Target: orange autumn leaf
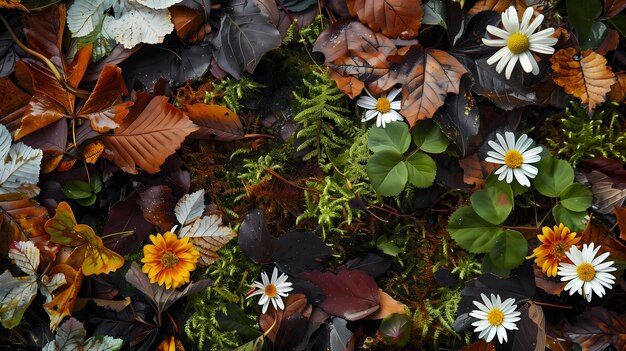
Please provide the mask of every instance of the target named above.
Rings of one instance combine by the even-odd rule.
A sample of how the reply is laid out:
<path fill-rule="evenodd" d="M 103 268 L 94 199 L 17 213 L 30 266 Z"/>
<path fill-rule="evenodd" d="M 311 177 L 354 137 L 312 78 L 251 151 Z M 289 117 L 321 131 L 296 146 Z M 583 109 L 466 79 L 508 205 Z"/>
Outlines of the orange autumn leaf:
<path fill-rule="evenodd" d="M 477 190 L 482 188 L 488 175 L 493 171 L 499 167 L 499 165 L 480 160 L 480 159 L 476 153 L 470 155 L 463 159 L 459 159 L 459 166 L 463 169 L 464 173 L 463 179 L 466 184 L 470 185 L 474 185 L 475 189 Z"/>
<path fill-rule="evenodd" d="M 370 320 L 374 320 L 383 319 L 387 317 L 392 314 L 405 314 L 405 305 L 402 303 L 396 300 L 388 294 L 379 288 L 380 296 L 380 308 L 376 311 L 364 319 Z"/>
<path fill-rule="evenodd" d="M 44 228 L 46 221 L 50 218 L 47 209 L 32 199 L 20 199 L 12 201 L 0 201 L 0 254 L 4 255 L 8 254 L 9 248 L 9 244 L 14 241 L 32 241 L 39 250 L 45 263 L 52 261 L 59 249 L 57 245 L 50 243 L 50 237 L 46 232 Z"/>
<path fill-rule="evenodd" d="M 11 9 L 16 9 L 21 10 L 26 12 L 30 12 L 29 11 L 25 6 L 20 3 L 20 0 L 0 0 L 0 8 Z"/>
<path fill-rule="evenodd" d="M 9 77 L 2 77 L 0 80 L 0 118 L 5 116 L 11 113 L 21 107 L 26 105 L 30 99 L 30 95 L 23 91 L 14 84 Z"/>
<path fill-rule="evenodd" d="M 98 140 L 85 146 L 82 153 L 86 163 L 94 164 L 98 159 L 104 150 L 104 144 L 100 141 Z"/>
<path fill-rule="evenodd" d="M 347 0 L 346 3 L 351 16 L 358 16 L 362 23 L 366 23 L 374 32 L 380 32 L 389 37 L 399 37 L 403 39 L 409 39 L 417 37 L 418 33 L 424 13 L 421 4 L 421 0 Z"/>
<path fill-rule="evenodd" d="M 611 90 L 611 86 L 615 81 L 615 76 L 604 57 L 591 50 L 584 51 L 580 57 L 575 48 L 568 48 L 560 50 L 554 54 L 550 60 L 552 64 L 552 68 L 554 72 L 553 79 L 556 84 L 564 88 L 566 92 L 580 99 L 582 103 L 588 104 L 588 110 L 592 111 L 596 105 L 604 102 L 607 94 Z"/>
<path fill-rule="evenodd" d="M 480 12 L 486 11 L 503 12 L 512 5 L 515 5 L 516 9 L 520 15 L 527 7 L 524 0 L 478 0 L 474 5 L 468 12 L 469 15 L 474 15 Z"/>
<path fill-rule="evenodd" d="M 213 139 L 223 141 L 231 141 L 241 139 L 244 134 L 241 122 L 237 114 L 231 110 L 223 106 L 217 105 L 210 105 L 202 103 L 195 103 L 197 104 L 183 105 L 187 115 L 191 121 L 200 128 L 189 136 L 192 138 Z"/>
<path fill-rule="evenodd" d="M 47 221 L 45 225 L 45 230 L 51 237 L 51 241 L 58 244 L 74 248 L 71 256 L 77 266 L 78 262 L 82 262 L 81 267 L 84 275 L 105 274 L 117 270 L 123 265 L 124 261 L 123 257 L 107 248 L 103 244 L 102 239 L 96 235 L 92 228 L 87 225 L 77 223 L 71 208 L 66 202 L 61 202 L 57 207 L 55 216 Z"/>
<path fill-rule="evenodd" d="M 192 43 L 197 41 L 200 28 L 204 25 L 205 18 L 203 13 L 185 6 L 174 5 L 170 7 L 171 18 L 177 35 L 181 40 L 187 39 Z"/>
<path fill-rule="evenodd" d="M 352 99 L 361 94 L 362 91 L 365 85 L 362 81 L 354 77 L 345 77 L 333 70 L 329 69 L 328 71 L 329 77 L 335 81 L 339 90 L 347 95 Z"/>
<path fill-rule="evenodd" d="M 612 236 L 609 229 L 605 226 L 593 223 L 593 220 L 589 220 L 585 229 L 581 234 L 583 243 L 594 243 L 596 247 L 600 245 L 599 254 L 609 252 L 609 256 L 608 260 L 619 260 L 626 263 L 626 246 L 617 239 Z"/>
<path fill-rule="evenodd" d="M 187 135 L 199 129 L 184 113 L 167 102 L 167 97 L 163 96 L 153 97 L 141 94 L 124 123 L 111 134 L 102 135 L 102 140 L 106 149 L 102 156 L 112 161 L 123 170 L 128 173 L 137 174 L 137 166 L 149 173 L 157 173 L 160 169 L 160 165 L 164 163 L 167 157 L 174 153 L 181 146 Z"/>
<path fill-rule="evenodd" d="M 43 305 L 50 317 L 50 326 L 51 330 L 55 330 L 66 316 L 71 316 L 77 296 L 83 281 L 83 275 L 80 269 L 76 270 L 68 264 L 58 264 L 50 269 L 50 275 L 58 273 L 63 273 L 67 282 L 53 294 L 53 298 L 50 302 Z"/>
<path fill-rule="evenodd" d="M 626 72 L 617 72 L 616 75 L 616 82 L 611 86 L 611 90 L 609 94 L 608 93 L 608 98 L 614 101 L 626 103 Z"/>
<path fill-rule="evenodd" d="M 615 214 L 620 232 L 620 239 L 626 241 L 626 208 L 622 207 L 615 207 L 614 210 L 615 210 Z"/>

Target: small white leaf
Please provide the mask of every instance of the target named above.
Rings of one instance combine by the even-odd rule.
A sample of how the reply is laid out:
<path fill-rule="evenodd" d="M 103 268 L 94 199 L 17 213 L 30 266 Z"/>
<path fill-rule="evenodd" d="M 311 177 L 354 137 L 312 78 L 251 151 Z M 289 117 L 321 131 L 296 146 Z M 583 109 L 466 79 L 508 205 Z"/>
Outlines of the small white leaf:
<path fill-rule="evenodd" d="M 51 302 L 53 298 L 51 294 L 57 289 L 66 284 L 66 279 L 65 274 L 61 273 L 55 273 L 51 278 L 47 276 L 43 276 L 41 280 L 42 280 L 41 284 L 39 285 L 39 289 L 40 293 L 46 297 L 45 303 Z"/>
<path fill-rule="evenodd" d="M 190 237 L 195 247 L 200 253 L 199 266 L 206 266 L 214 262 L 220 257 L 216 252 L 237 235 L 236 233 L 228 227 L 222 225 L 220 216 L 214 215 L 210 215 L 198 219 L 190 226 L 183 227 L 180 233 L 179 237 Z"/>
<path fill-rule="evenodd" d="M 204 190 L 200 190 L 191 194 L 187 194 L 182 197 L 177 203 L 175 209 L 175 213 L 176 217 L 180 224 L 186 226 L 190 224 L 200 217 L 204 211 L 205 207 L 204 200 Z"/>
<path fill-rule="evenodd" d="M 15 278 L 6 270 L 0 277 L 0 319 L 4 327 L 10 329 L 18 325 L 26 309 L 31 303 L 37 292 L 37 280 L 35 276 L 30 276 Z"/>
<path fill-rule="evenodd" d="M 115 0 L 76 0 L 69 8 L 67 12 L 67 24 L 74 37 L 82 37 L 92 33 L 103 19 L 105 10 L 111 7 L 114 1 Z"/>
<path fill-rule="evenodd" d="M 38 149 L 34 149 L 22 143 L 17 143 L 12 146 L 4 158 L 0 160 L 0 195 L 19 193 L 24 195 L 30 198 L 35 196 L 39 193 L 39 189 L 36 185 L 39 179 L 40 167 L 43 155 L 42 151 Z"/>
<path fill-rule="evenodd" d="M 70 318 L 59 327 L 57 331 L 54 343 L 56 344 L 56 350 L 61 351 L 81 350 L 82 349 L 84 339 L 86 335 L 86 330 L 81 322 L 74 318 Z"/>
<path fill-rule="evenodd" d="M 0 160 L 4 160 L 9 151 L 12 139 L 11 135 L 7 128 L 4 125 L 0 124 Z"/>
<path fill-rule="evenodd" d="M 164 9 L 169 8 L 169 7 L 182 1 L 183 0 L 130 0 L 131 2 L 135 1 L 147 7 L 154 9 Z"/>
<path fill-rule="evenodd" d="M 88 339 L 83 345 L 83 350 L 90 351 L 116 351 L 120 350 L 123 344 L 123 339 L 114 338 L 109 336 L 95 336 Z"/>
<path fill-rule="evenodd" d="M 40 262 L 40 253 L 39 249 L 35 246 L 33 242 L 29 241 L 15 241 L 11 243 L 9 253 L 9 258 L 13 260 L 16 265 L 25 273 L 30 276 L 36 275 L 36 272 Z"/>
<path fill-rule="evenodd" d="M 162 42 L 165 36 L 173 31 L 174 27 L 171 21 L 171 17 L 170 12 L 166 9 L 157 10 L 146 7 L 138 3 L 125 0 L 119 0 L 114 5 L 115 17 L 110 16 L 106 16 L 103 23 L 103 31 L 114 38 L 118 42 L 128 49 L 132 48 L 136 45 L 142 43 L 156 44 Z"/>

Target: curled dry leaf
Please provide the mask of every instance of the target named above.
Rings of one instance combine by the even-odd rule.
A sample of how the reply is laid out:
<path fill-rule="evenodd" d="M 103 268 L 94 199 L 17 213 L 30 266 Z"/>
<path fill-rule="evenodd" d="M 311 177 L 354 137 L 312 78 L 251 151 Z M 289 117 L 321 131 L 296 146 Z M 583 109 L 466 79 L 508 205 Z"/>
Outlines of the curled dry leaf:
<path fill-rule="evenodd" d="M 380 32 L 389 37 L 399 37 L 402 39 L 409 39 L 417 37 L 418 33 L 424 13 L 421 5 L 421 1 L 409 0 L 347 0 L 347 6 L 351 16 L 357 16 L 361 21 L 365 23 L 375 32 Z"/>
<path fill-rule="evenodd" d="M 581 55 L 573 48 L 568 48 L 557 51 L 551 58 L 552 68 L 554 72 L 553 79 L 556 84 L 564 88 L 566 92 L 580 99 L 582 103 L 588 104 L 588 110 L 592 111 L 596 105 L 604 102 L 607 94 L 615 81 L 615 76 L 604 57 L 591 50 L 583 51 Z"/>
<path fill-rule="evenodd" d="M 66 283 L 60 290 L 55 293 L 53 298 L 45 304 L 43 305 L 50 317 L 50 327 L 53 331 L 58 326 L 65 317 L 71 316 L 77 296 L 83 281 L 83 276 L 81 268 L 77 270 L 67 264 L 58 264 L 51 269 L 51 274 L 64 274 Z"/>
<path fill-rule="evenodd" d="M 615 214 L 620 231 L 620 239 L 626 241 L 626 208 L 622 207 L 615 207 Z"/>
<path fill-rule="evenodd" d="M 168 103 L 166 96 L 159 96 L 152 98 L 143 96 L 140 106 L 133 106 L 131 112 L 122 125 L 111 134 L 103 135 L 102 140 L 106 147 L 103 157 L 113 161 L 124 171 L 133 174 L 137 174 L 136 165 L 148 173 L 156 173 L 169 155 L 173 154 L 180 146 L 186 136 L 198 129 L 184 113 Z"/>

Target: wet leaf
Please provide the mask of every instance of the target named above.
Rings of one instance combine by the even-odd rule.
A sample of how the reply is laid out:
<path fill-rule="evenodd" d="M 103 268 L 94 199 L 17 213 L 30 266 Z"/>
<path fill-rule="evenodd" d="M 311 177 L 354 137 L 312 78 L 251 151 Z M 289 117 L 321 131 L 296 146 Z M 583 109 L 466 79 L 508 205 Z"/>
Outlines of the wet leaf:
<path fill-rule="evenodd" d="M 320 287 L 326 297 L 318 304 L 323 310 L 330 314 L 344 318 L 351 321 L 362 319 L 373 313 L 379 309 L 380 297 L 378 287 L 373 278 L 361 271 L 342 268 L 336 273 L 315 271 L 305 272 L 300 274 L 300 278 L 308 280 Z"/>
<path fill-rule="evenodd" d="M 55 351 L 78 350 L 104 350 L 117 351 L 121 349 L 123 344 L 123 340 L 108 336 L 96 335 L 85 340 L 87 333 L 82 323 L 74 318 L 70 318 L 59 327 L 56 333 L 55 339 L 44 346 L 43 351 Z"/>
<path fill-rule="evenodd" d="M 612 84 L 616 81 L 615 76 L 604 57 L 591 50 L 586 50 L 579 54 L 574 47 L 560 50 L 554 54 L 550 60 L 552 64 L 554 82 L 565 89 L 566 92 L 580 99 L 583 104 L 588 104 L 588 110 L 591 111 L 599 104 L 605 101 L 607 93 L 610 92 Z M 575 59 L 576 55 L 581 55 L 581 59 Z"/>
<path fill-rule="evenodd" d="M 421 1 L 405 0 L 347 0 L 347 6 L 351 16 L 357 16 L 361 22 L 365 23 L 375 32 L 380 32 L 388 37 L 399 37 L 403 39 L 408 39 L 417 37 L 418 33 L 424 13 L 421 6 Z"/>
<path fill-rule="evenodd" d="M 143 212 L 143 216 L 146 220 L 159 228 L 160 232 L 170 231 L 177 223 L 174 211 L 175 209 L 175 198 L 170 187 L 163 185 L 147 186 L 136 183 L 135 188 L 139 196 L 137 203 Z"/>
<path fill-rule="evenodd" d="M 5 116 L 25 105 L 29 102 L 30 98 L 29 94 L 28 94 L 19 88 L 13 83 L 9 77 L 2 77 L 0 80 L 0 118 Z"/>
<path fill-rule="evenodd" d="M 131 108 L 131 113 L 120 127 L 114 130 L 114 134 L 108 134 L 101 136 L 106 149 L 102 156 L 113 161 L 126 172 L 133 174 L 138 174 L 136 166 L 140 167 L 148 173 L 157 173 L 167 157 L 176 151 L 180 146 L 185 137 L 197 129 L 184 113 L 167 103 L 167 98 L 163 96 L 156 96 L 149 101 L 141 111 L 137 111 L 137 104 Z"/>
<path fill-rule="evenodd" d="M 242 125 L 238 115 L 234 112 L 227 108 L 219 105 L 209 105 L 202 103 L 198 103 L 191 105 L 185 105 L 184 108 L 191 121 L 200 128 L 189 136 L 192 138 L 205 139 L 211 139 L 223 141 L 231 141 L 241 139 L 244 134 Z"/>
<path fill-rule="evenodd" d="M 107 33 L 126 48 L 131 49 L 136 45 L 142 43 L 155 44 L 163 42 L 165 36 L 173 31 L 174 27 L 170 19 L 170 14 L 167 9 L 160 6 L 152 8 L 138 2 L 122 0 L 115 3 L 115 16 L 106 15 L 103 22 L 103 31 Z"/>

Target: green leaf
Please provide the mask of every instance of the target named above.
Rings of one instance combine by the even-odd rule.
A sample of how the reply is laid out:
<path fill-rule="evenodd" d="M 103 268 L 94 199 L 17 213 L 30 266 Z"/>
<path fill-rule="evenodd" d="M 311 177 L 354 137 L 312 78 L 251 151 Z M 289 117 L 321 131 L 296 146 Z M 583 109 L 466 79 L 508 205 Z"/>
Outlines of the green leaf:
<path fill-rule="evenodd" d="M 423 151 L 435 154 L 444 152 L 447 148 L 449 143 L 449 138 L 443 133 L 438 125 L 433 120 L 426 120 L 418 122 L 412 129 L 411 132 L 414 144 L 419 147 Z"/>
<path fill-rule="evenodd" d="M 62 189 L 66 196 L 71 199 L 83 199 L 88 198 L 92 196 L 92 192 L 91 188 L 89 184 L 83 181 L 77 180 L 72 180 L 63 185 Z"/>
<path fill-rule="evenodd" d="M 546 157 L 537 163 L 538 175 L 534 178 L 533 183 L 536 189 L 542 194 L 549 197 L 559 197 L 564 190 L 574 182 L 574 171 L 570 164 L 563 160 L 559 160 L 552 157 Z"/>
<path fill-rule="evenodd" d="M 584 230 L 586 226 L 586 222 L 583 222 L 587 213 L 586 211 L 578 212 L 569 210 L 559 203 L 558 205 L 554 206 L 552 210 L 552 213 L 555 219 L 555 223 L 562 223 L 569 228 L 573 232 L 580 232 Z"/>
<path fill-rule="evenodd" d="M 368 176 L 372 185 L 377 192 L 385 196 L 396 196 L 403 190 L 406 184 L 408 176 L 407 164 L 402 160 L 402 156 L 395 151 L 387 150 L 383 150 L 375 153 L 369 160 L 366 167 Z"/>
<path fill-rule="evenodd" d="M 263 349 L 264 341 L 264 335 L 262 335 L 257 338 L 256 339 L 249 342 L 234 349 L 231 351 L 260 351 Z"/>
<path fill-rule="evenodd" d="M 576 212 L 586 211 L 590 207 L 592 203 L 592 192 L 585 186 L 579 183 L 573 183 L 564 190 L 560 195 L 561 205 L 567 209 Z"/>
<path fill-rule="evenodd" d="M 394 313 L 384 318 L 379 327 L 379 332 L 384 342 L 388 345 L 393 345 L 404 346 L 409 341 L 411 333 L 411 319 L 404 314 Z"/>
<path fill-rule="evenodd" d="M 618 15 L 611 17 L 608 21 L 609 23 L 619 31 L 622 36 L 626 37 L 626 15 Z"/>
<path fill-rule="evenodd" d="M 238 335 L 239 335 L 246 339 L 258 337 L 262 333 L 257 329 L 250 326 L 255 325 L 256 321 L 250 319 L 238 305 L 229 302 L 226 306 L 226 314 L 221 311 L 217 311 L 216 317 L 217 321 L 222 329 L 226 331 L 236 331 Z"/>
<path fill-rule="evenodd" d="M 452 214 L 447 229 L 453 239 L 464 249 L 474 253 L 485 253 L 490 251 L 493 245 L 495 239 L 503 230 L 500 226 L 496 226 L 486 221 L 477 214 L 471 206 L 460 208 Z"/>
<path fill-rule="evenodd" d="M 576 29 L 578 39 L 580 44 L 583 49 L 594 48 L 597 46 L 588 46 L 601 42 L 604 32 L 600 30 L 599 22 L 594 20 L 602 14 L 602 4 L 600 0 L 566 0 L 566 5 L 568 20 Z M 603 25 L 605 30 L 606 30 L 606 26 Z"/>
<path fill-rule="evenodd" d="M 524 260 L 528 250 L 527 241 L 520 232 L 506 229 L 499 234 L 494 241 L 493 246 L 489 254 L 490 260 L 495 265 L 510 270 L 520 265 Z"/>
<path fill-rule="evenodd" d="M 76 201 L 79 205 L 87 207 L 93 205 L 95 202 L 97 198 L 95 194 L 91 194 L 91 196 L 87 198 L 79 199 L 76 200 Z"/>
<path fill-rule="evenodd" d="M 435 25 L 439 25 L 447 29 L 447 26 L 445 21 L 446 15 L 446 5 L 444 0 L 431 0 L 421 6 L 424 12 L 424 15 L 422 20 L 422 24 Z"/>
<path fill-rule="evenodd" d="M 488 253 L 484 255 L 484 256 L 481 268 L 482 273 L 491 273 L 497 276 L 504 278 L 508 277 L 510 274 L 510 270 L 502 267 L 493 263 L 489 253 Z"/>
<path fill-rule="evenodd" d="M 91 178 L 91 181 L 90 186 L 93 193 L 99 193 L 102 189 L 102 181 L 100 177 L 97 173 L 94 173 Z"/>
<path fill-rule="evenodd" d="M 505 182 L 499 182 L 486 186 L 485 188 L 474 193 L 470 198 L 473 208 L 477 214 L 487 221 L 495 225 L 498 225 L 505 221 L 509 215 L 513 207 L 513 196 L 511 186 Z"/>
<path fill-rule="evenodd" d="M 408 181 L 417 187 L 424 188 L 431 186 L 435 180 L 436 172 L 436 165 L 433 159 L 429 156 L 421 152 L 417 152 L 408 158 L 405 163 L 408 170 Z"/>
<path fill-rule="evenodd" d="M 376 127 L 376 126 L 371 127 L 369 131 L 368 146 L 372 151 L 376 152 L 386 150 L 391 150 L 401 154 L 407 151 L 410 145 L 411 140 L 409 130 L 407 124 L 402 122 L 393 122 L 388 124 L 385 128 Z"/>
<path fill-rule="evenodd" d="M 377 247 L 383 252 L 388 255 L 395 257 L 400 253 L 402 252 L 402 249 L 397 246 L 392 240 L 390 240 L 388 236 L 384 235 L 383 234 L 376 242 Z"/>

